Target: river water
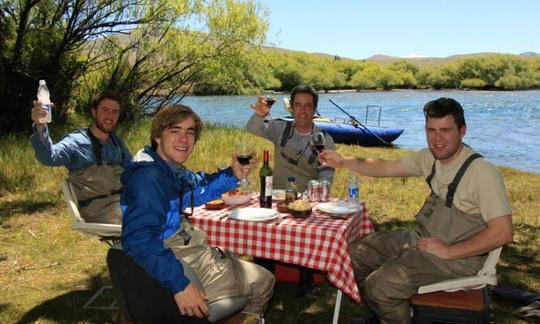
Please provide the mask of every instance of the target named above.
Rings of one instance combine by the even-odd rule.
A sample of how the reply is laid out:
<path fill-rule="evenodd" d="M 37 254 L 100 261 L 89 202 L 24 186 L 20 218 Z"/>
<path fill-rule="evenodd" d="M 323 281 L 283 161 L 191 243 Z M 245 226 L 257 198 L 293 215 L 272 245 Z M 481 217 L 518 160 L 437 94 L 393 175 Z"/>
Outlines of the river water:
<path fill-rule="evenodd" d="M 328 117 L 345 119 L 349 118 L 329 102 L 330 98 L 350 114 L 354 116 L 362 123 L 366 123 L 366 105 L 378 105 L 382 107 L 380 126 L 405 128 L 404 133 L 393 143 L 404 149 L 419 149 L 426 146 L 424 127 L 425 122 L 422 109 L 425 102 L 445 96 L 458 100 L 464 108 L 468 130 L 463 141 L 495 164 L 512 167 L 520 170 L 540 173 L 540 135 L 538 129 L 540 125 L 540 90 L 503 92 L 499 91 L 426 91 L 406 90 L 402 91 L 388 91 L 328 93 L 320 94 L 319 109 L 320 114 Z M 183 104 L 190 106 L 202 117 L 205 122 L 244 127 L 252 112 L 248 105 L 256 101 L 256 96 L 189 96 L 183 99 Z M 286 116 L 281 99 L 289 94 L 277 94 L 279 99 L 272 109 L 272 116 Z M 366 124 L 378 124 L 378 110 L 370 108 Z"/>

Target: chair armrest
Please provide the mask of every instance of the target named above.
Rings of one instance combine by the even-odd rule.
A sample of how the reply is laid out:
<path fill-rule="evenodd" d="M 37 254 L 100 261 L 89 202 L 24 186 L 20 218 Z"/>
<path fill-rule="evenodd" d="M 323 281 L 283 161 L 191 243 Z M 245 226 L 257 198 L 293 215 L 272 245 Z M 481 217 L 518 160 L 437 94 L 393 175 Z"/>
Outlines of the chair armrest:
<path fill-rule="evenodd" d="M 486 285 L 497 285 L 497 280 L 496 276 L 471 276 L 455 279 L 447 280 L 428 285 L 420 286 L 418 289 L 418 294 L 423 294 L 442 290 L 451 292 L 452 291 L 474 289 L 478 289 L 483 287 Z"/>

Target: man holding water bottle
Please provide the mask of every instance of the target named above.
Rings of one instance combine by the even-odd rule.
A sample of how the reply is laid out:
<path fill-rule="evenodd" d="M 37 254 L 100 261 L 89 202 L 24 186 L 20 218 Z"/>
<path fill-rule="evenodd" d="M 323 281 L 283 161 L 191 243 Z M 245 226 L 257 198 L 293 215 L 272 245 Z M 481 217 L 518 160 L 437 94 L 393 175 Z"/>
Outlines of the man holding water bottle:
<path fill-rule="evenodd" d="M 375 158 L 343 157 L 335 151 L 323 151 L 319 157 L 329 165 L 348 169 L 366 176 L 379 177 L 425 177 L 432 191 L 416 218 L 416 227 L 414 232 L 375 232 L 349 244 L 349 251 L 357 279 L 363 289 L 365 303 L 378 316 L 378 321 L 353 321 L 353 323 L 410 323 L 409 298 L 416 293 L 419 287 L 444 280 L 474 275 L 481 269 L 489 252 L 512 241 L 512 212 L 500 172 L 471 148 L 462 142 L 466 129 L 463 107 L 455 100 L 450 98 L 440 98 L 429 102 L 424 106 L 425 128 L 428 147 L 416 153 L 391 161 Z"/>
<path fill-rule="evenodd" d="M 91 126 L 86 129 L 79 129 L 65 136 L 55 144 L 51 140 L 46 121 L 50 111 L 43 106 L 43 102 L 39 100 L 34 101 L 31 116 L 33 123 L 31 141 L 37 160 L 45 166 L 65 166 L 69 172 L 69 181 L 76 192 L 82 217 L 88 222 L 120 224 L 121 216 L 119 201 L 122 187 L 119 180 L 119 176 L 123 169 L 124 164 L 130 161 L 132 157 L 126 145 L 114 132 L 117 125 L 121 109 L 122 97 L 117 91 L 107 90 L 93 97 L 91 105 L 91 112 L 93 119 Z"/>

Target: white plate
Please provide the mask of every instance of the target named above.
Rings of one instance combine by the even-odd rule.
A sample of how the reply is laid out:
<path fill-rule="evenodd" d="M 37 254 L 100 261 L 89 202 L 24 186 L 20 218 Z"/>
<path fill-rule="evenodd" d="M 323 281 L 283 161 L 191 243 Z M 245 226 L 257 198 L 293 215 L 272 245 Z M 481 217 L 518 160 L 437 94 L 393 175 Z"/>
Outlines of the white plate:
<path fill-rule="evenodd" d="M 322 211 L 327 213 L 338 214 L 348 214 L 362 211 L 363 208 L 362 205 L 358 204 L 351 203 L 343 201 L 339 201 L 337 202 L 331 202 L 321 203 L 317 205 L 317 208 Z"/>
<path fill-rule="evenodd" d="M 276 189 L 272 191 L 272 199 L 275 200 L 285 200 L 285 197 L 286 191 L 282 189 Z M 301 193 L 297 193 L 297 198 L 301 197 Z"/>
<path fill-rule="evenodd" d="M 237 208 L 231 211 L 229 217 L 233 219 L 239 220 L 252 221 L 266 221 L 271 220 L 276 218 L 280 215 L 276 210 L 264 208 L 247 207 L 245 208 Z"/>
<path fill-rule="evenodd" d="M 284 200 L 285 198 L 285 190 L 280 189 L 276 189 L 272 191 L 272 199 L 275 200 Z"/>

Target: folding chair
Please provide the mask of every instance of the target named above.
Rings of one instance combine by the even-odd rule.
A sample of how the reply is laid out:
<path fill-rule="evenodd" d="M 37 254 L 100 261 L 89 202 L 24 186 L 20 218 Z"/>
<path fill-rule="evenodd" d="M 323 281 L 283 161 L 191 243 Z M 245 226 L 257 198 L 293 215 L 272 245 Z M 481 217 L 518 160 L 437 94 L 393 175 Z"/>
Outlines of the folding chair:
<path fill-rule="evenodd" d="M 125 315 L 134 322 L 139 323 L 207 323 L 222 320 L 242 310 L 249 300 L 244 296 L 233 297 L 221 299 L 209 304 L 209 310 L 210 316 L 206 319 L 181 315 L 172 294 L 157 281 L 148 275 L 144 269 L 134 262 L 132 258 L 119 249 L 110 248 L 107 255 L 107 263 L 116 296 L 122 309 L 126 310 Z M 187 264 L 181 261 L 186 275 L 192 283 L 202 290 L 204 290 L 197 276 Z"/>
<path fill-rule="evenodd" d="M 447 321 L 458 320 L 462 323 L 482 323 L 487 322 L 489 315 L 489 301 L 487 297 L 486 285 L 497 285 L 496 270 L 496 265 L 500 257 L 502 246 L 491 251 L 486 259 L 482 268 L 478 271 L 477 275 L 447 280 L 419 287 L 418 294 L 411 297 L 411 303 L 414 315 L 413 319 L 413 323 L 437 323 L 441 321 Z"/>
<path fill-rule="evenodd" d="M 99 237 L 99 240 L 112 246 L 114 243 L 119 242 L 121 234 L 121 225 L 115 224 L 93 223 L 88 223 L 82 218 L 79 209 L 78 200 L 74 190 L 68 179 L 65 179 L 61 182 L 61 186 L 68 209 L 72 217 L 72 229 L 87 235 Z M 116 300 L 108 306 L 95 306 L 91 304 L 105 291 L 112 289 L 112 286 L 103 286 L 83 305 L 83 309 L 89 309 L 112 310 L 116 309 Z"/>
<path fill-rule="evenodd" d="M 72 229 L 87 235 L 98 236 L 100 241 L 104 241 L 111 245 L 115 242 L 119 241 L 121 234 L 121 225 L 117 224 L 95 223 L 87 223 L 82 217 L 79 211 L 78 199 L 74 190 L 68 179 L 64 179 L 61 183 L 61 185 L 65 200 L 72 218 Z"/>

